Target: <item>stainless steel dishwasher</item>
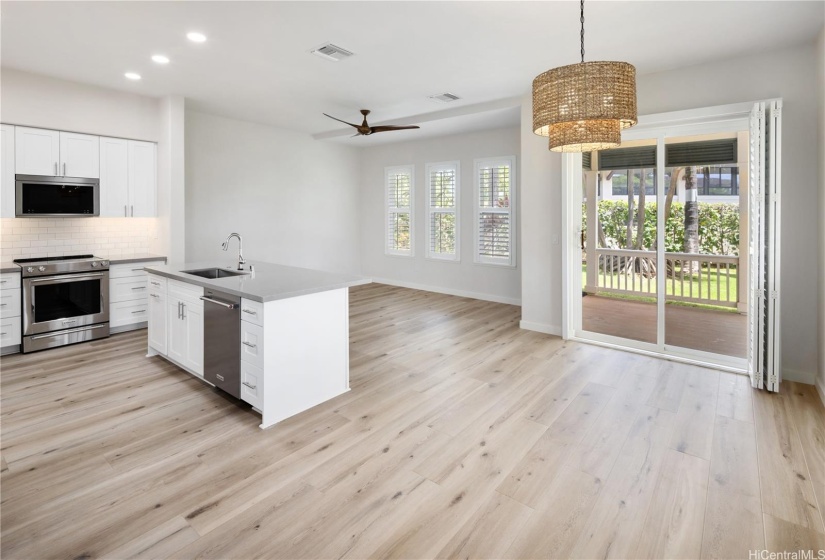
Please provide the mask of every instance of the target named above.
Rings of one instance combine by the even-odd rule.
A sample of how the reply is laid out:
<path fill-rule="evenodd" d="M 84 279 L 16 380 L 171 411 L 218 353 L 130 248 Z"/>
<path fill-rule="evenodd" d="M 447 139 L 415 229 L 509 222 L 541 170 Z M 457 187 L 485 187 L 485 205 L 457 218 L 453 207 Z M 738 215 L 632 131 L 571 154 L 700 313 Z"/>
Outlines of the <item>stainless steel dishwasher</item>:
<path fill-rule="evenodd" d="M 240 398 L 241 377 L 240 372 L 240 338 L 241 324 L 240 311 L 241 297 L 205 288 L 205 295 L 200 298 L 204 303 L 204 378 L 208 381 L 236 398 Z"/>

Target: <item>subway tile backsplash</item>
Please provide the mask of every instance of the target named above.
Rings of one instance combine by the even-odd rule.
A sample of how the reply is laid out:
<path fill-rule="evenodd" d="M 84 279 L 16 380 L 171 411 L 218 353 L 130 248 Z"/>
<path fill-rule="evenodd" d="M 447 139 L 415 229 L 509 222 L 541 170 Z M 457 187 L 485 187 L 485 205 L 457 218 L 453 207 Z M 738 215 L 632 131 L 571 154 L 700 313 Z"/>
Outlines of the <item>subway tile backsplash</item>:
<path fill-rule="evenodd" d="M 120 257 L 149 252 L 150 240 L 154 239 L 157 229 L 158 218 L 2 218 L 0 222 L 0 259 L 7 261 L 17 258 L 48 256 L 57 256 L 88 253 L 106 257 Z"/>

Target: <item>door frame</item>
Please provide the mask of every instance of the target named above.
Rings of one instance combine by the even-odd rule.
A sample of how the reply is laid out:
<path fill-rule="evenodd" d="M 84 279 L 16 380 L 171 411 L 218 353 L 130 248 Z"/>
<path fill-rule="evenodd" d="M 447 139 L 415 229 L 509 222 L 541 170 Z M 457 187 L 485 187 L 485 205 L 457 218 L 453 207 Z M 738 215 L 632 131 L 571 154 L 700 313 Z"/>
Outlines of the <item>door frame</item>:
<path fill-rule="evenodd" d="M 582 190 L 581 172 L 582 156 L 577 153 L 563 153 L 562 158 L 562 268 L 563 272 L 562 337 L 566 339 L 602 345 L 673 360 L 739 373 L 748 373 L 748 358 L 738 358 L 665 344 L 665 297 L 657 297 L 657 343 L 649 343 L 587 331 L 582 329 L 581 296 L 581 253 L 579 242 L 582 226 L 581 218 Z M 664 166 L 658 164 L 664 161 L 664 144 L 667 137 L 708 134 L 749 130 L 751 109 L 757 101 L 716 106 L 640 116 L 637 126 L 622 132 L 622 140 L 657 140 L 657 185 L 664 185 Z M 660 187 L 657 191 L 657 224 L 663 224 L 665 189 Z M 657 228 L 657 262 L 664 261 L 664 228 Z M 665 277 L 659 273 L 657 277 L 657 294 L 665 294 Z"/>

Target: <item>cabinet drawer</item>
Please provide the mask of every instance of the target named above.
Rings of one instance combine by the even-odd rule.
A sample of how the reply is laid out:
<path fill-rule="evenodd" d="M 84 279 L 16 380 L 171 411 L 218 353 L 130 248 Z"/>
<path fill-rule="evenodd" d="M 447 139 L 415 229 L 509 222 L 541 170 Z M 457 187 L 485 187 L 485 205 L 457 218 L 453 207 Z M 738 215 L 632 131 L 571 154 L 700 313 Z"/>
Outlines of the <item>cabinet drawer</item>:
<path fill-rule="evenodd" d="M 163 277 L 152 274 L 147 274 L 149 290 L 157 292 L 166 293 L 167 285 L 167 279 Z"/>
<path fill-rule="evenodd" d="M 263 336 L 263 327 L 242 320 L 241 325 L 241 358 L 242 362 L 247 362 L 259 368 L 263 368 L 263 345 L 264 341 Z"/>
<path fill-rule="evenodd" d="M 203 295 L 203 289 L 202 287 L 170 279 L 167 282 L 167 292 L 170 298 L 176 298 L 188 300 L 201 305 L 203 304 L 199 298 Z"/>
<path fill-rule="evenodd" d="M 110 279 L 117 278 L 138 276 L 143 278 L 146 274 L 144 267 L 148 266 L 163 265 L 164 261 L 153 261 L 149 262 L 140 262 L 134 263 L 114 264 L 110 265 Z"/>
<path fill-rule="evenodd" d="M 0 274 L 0 290 L 3 290 L 19 288 L 21 287 L 21 274 L 16 272 L 12 273 L 4 273 Z"/>
<path fill-rule="evenodd" d="M 0 347 L 12 346 L 21 344 L 21 321 L 20 317 L 13 317 L 0 319 Z"/>
<path fill-rule="evenodd" d="M 148 321 L 148 302 L 144 300 L 129 301 L 110 304 L 110 327 L 116 327 Z"/>
<path fill-rule="evenodd" d="M 241 304 L 241 320 L 250 322 L 263 327 L 263 318 L 264 304 L 260 302 L 250 300 L 243 298 Z"/>
<path fill-rule="evenodd" d="M 21 289 L 0 290 L 0 317 L 4 318 L 15 317 L 19 317 L 21 314 Z"/>
<path fill-rule="evenodd" d="M 144 277 L 130 277 L 110 279 L 109 297 L 111 304 L 135 300 L 145 300 L 148 289 L 148 284 Z"/>
<path fill-rule="evenodd" d="M 263 373 L 262 369 L 242 360 L 241 367 L 241 399 L 262 411 L 263 395 Z"/>

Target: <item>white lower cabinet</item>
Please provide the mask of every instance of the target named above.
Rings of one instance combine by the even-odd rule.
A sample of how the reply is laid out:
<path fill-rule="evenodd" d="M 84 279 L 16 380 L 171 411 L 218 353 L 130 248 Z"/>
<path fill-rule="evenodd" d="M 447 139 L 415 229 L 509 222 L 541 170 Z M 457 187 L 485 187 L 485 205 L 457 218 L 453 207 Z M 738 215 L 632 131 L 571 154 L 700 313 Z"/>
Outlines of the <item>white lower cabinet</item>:
<path fill-rule="evenodd" d="M 22 341 L 21 308 L 21 273 L 2 273 L 0 277 L 0 347 L 6 352 L 17 352 Z"/>
<path fill-rule="evenodd" d="M 204 365 L 204 351 L 203 340 L 204 326 L 203 303 L 199 298 L 203 295 L 203 288 L 149 274 L 148 283 L 150 289 L 149 300 L 149 343 L 150 349 L 165 356 L 194 374 L 203 377 Z"/>
<path fill-rule="evenodd" d="M 110 329 L 115 332 L 144 328 L 147 324 L 149 312 L 149 304 L 147 296 L 153 286 L 147 282 L 147 275 L 143 267 L 154 265 L 163 264 L 164 261 L 151 261 L 147 262 L 114 264 L 110 265 L 109 277 Z"/>
<path fill-rule="evenodd" d="M 241 399 L 260 410 L 263 410 L 263 384 L 264 380 L 263 369 L 255 366 L 246 361 L 241 360 Z"/>
<path fill-rule="evenodd" d="M 148 343 L 151 348 L 162 354 L 167 354 L 167 310 L 166 303 L 165 282 L 163 291 L 157 289 L 150 291 L 148 299 Z"/>

